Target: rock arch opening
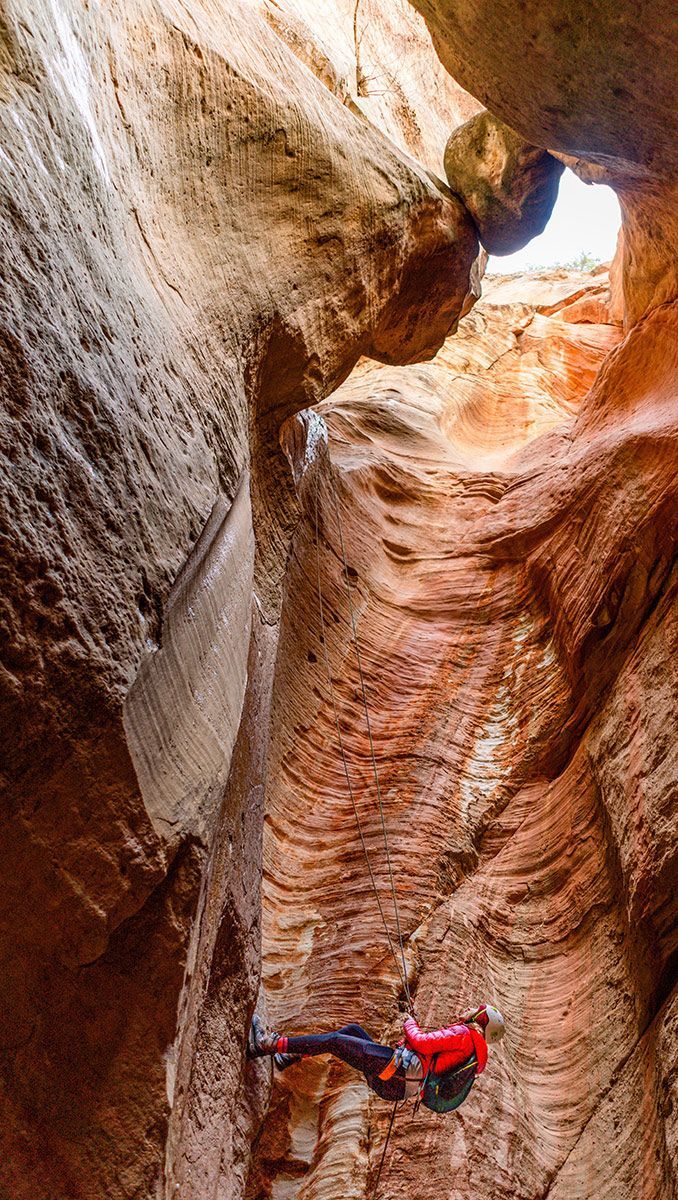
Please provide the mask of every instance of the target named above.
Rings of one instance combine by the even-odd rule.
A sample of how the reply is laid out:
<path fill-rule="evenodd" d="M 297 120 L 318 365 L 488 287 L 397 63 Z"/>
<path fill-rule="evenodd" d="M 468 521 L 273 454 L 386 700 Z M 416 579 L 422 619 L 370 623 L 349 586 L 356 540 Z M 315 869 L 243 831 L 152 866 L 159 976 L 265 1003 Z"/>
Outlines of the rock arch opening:
<path fill-rule="evenodd" d="M 616 194 L 610 185 L 585 183 L 570 168 L 566 168 L 560 179 L 557 199 L 545 229 L 520 250 L 506 256 L 490 255 L 487 266 L 487 274 L 508 274 L 526 271 L 555 269 L 559 267 L 588 269 L 598 264 L 611 262 L 615 254 L 621 223 L 621 211 Z"/>

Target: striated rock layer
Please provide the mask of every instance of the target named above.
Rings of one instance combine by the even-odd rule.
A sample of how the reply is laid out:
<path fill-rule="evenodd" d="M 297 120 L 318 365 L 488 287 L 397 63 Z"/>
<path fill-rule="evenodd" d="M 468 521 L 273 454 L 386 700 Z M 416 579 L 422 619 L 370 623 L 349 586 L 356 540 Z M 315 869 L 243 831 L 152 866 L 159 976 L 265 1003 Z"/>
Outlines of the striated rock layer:
<path fill-rule="evenodd" d="M 393 370 L 366 363 L 323 406 L 288 423 L 284 436 L 305 514 L 291 548 L 276 672 L 265 840 L 264 977 L 269 1015 L 278 1028 L 319 1030 L 359 1019 L 379 1038 L 396 1038 L 403 998 L 370 884 L 339 754 L 318 615 L 317 553 L 325 615 L 325 638 L 357 807 L 391 930 L 394 920 L 342 568 L 336 493 L 346 547 L 414 1004 L 421 1024 L 434 1027 L 483 997 L 493 999 L 506 1015 L 508 1034 L 466 1106 L 450 1118 L 406 1113 L 397 1120 L 382 1197 L 441 1193 L 456 1199 L 626 1196 L 665 1200 L 673 1196 L 672 1149 L 675 1145 L 676 1000 L 672 971 L 675 942 L 676 746 L 667 717 L 675 708 L 675 434 L 676 310 L 664 305 L 625 338 L 611 318 L 606 275 L 561 275 L 496 281 L 432 364 Z M 343 1065 L 320 1059 L 291 1068 L 276 1084 L 250 1185 L 250 1196 L 362 1197 L 370 1194 L 390 1111 Z M 328 426 L 330 467 L 320 417 Z"/>

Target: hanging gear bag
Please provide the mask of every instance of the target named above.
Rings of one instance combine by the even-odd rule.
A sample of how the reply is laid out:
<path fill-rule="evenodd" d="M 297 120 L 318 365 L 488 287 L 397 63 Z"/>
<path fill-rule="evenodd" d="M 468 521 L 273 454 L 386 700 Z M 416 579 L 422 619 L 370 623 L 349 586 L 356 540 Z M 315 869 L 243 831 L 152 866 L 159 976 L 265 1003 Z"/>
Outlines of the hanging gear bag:
<path fill-rule="evenodd" d="M 475 1080 L 478 1061 L 474 1052 L 462 1065 L 443 1073 L 435 1073 L 435 1063 L 438 1055 L 435 1056 L 423 1084 L 420 1095 L 421 1103 L 429 1110 L 440 1113 L 447 1113 L 459 1107 L 467 1097 Z"/>

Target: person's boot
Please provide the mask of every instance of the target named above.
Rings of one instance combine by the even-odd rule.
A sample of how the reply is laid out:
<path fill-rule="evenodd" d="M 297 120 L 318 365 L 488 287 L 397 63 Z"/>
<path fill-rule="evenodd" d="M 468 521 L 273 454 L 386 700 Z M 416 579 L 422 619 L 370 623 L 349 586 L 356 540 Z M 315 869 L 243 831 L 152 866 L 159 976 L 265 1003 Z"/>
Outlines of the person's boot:
<path fill-rule="evenodd" d="M 273 1056 L 274 1065 L 278 1071 L 282 1072 L 301 1060 L 301 1055 L 277 1052 Z"/>
<path fill-rule="evenodd" d="M 275 1055 L 278 1041 L 280 1035 L 276 1032 L 268 1032 L 256 1012 L 252 1019 L 247 1046 L 247 1056 L 252 1059 L 268 1055 Z"/>

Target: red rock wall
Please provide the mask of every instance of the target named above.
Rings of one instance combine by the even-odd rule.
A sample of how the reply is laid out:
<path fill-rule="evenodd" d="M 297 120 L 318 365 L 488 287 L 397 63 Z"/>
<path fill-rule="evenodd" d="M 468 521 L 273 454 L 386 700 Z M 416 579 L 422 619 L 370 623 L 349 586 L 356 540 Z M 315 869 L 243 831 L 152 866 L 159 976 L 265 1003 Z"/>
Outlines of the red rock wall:
<path fill-rule="evenodd" d="M 674 445 L 676 416 L 671 389 L 675 317 L 660 308 L 624 340 L 608 314 L 605 275 L 497 281 L 432 364 L 393 370 L 366 364 L 323 406 L 349 563 L 414 1003 L 422 1025 L 435 1027 L 485 997 L 498 1003 L 509 1032 L 463 1110 L 447 1119 L 404 1111 L 396 1126 L 382 1197 L 421 1194 L 422 1186 L 456 1198 L 637 1196 L 665 1200 L 672 1196 L 676 1003 L 670 966 L 675 936 L 675 742 L 664 720 L 675 704 Z M 305 517 L 293 540 L 275 682 L 264 861 L 264 978 L 269 1016 L 278 1029 L 319 1031 L 358 1019 L 382 1039 L 398 1036 L 399 985 L 368 878 L 341 764 L 323 663 L 316 591 L 315 502 L 319 487 L 321 575 L 331 662 L 358 809 L 392 931 L 388 878 L 341 568 L 339 533 L 317 420 L 312 414 L 286 427 Z M 390 1112 L 347 1067 L 318 1059 L 292 1068 L 276 1083 L 251 1196 L 368 1196 Z"/>
<path fill-rule="evenodd" d="M 461 203 L 309 71 L 270 25 L 263 4 L 134 2 L 102 6 L 42 0 L 0 6 L 2 462 L 2 629 L 3 893 L 0 908 L 1 987 L 0 1126 L 4 1189 L 12 1200 L 155 1196 L 178 1181 L 185 1197 L 236 1184 L 246 1153 L 232 1124 L 243 1067 L 243 1041 L 258 982 L 260 837 L 268 700 L 284 558 L 295 503 L 277 438 L 281 420 L 335 388 L 364 352 L 401 362 L 435 352 L 458 318 L 478 243 Z"/>

